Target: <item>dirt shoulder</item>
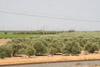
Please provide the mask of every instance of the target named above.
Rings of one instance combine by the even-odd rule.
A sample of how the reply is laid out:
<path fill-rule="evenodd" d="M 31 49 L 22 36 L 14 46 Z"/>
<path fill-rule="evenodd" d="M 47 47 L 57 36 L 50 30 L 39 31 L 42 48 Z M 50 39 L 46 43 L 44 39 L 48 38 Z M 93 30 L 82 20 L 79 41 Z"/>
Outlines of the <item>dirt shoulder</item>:
<path fill-rule="evenodd" d="M 63 62 L 61 61 L 65 62 L 64 61 L 68 62 L 75 61 L 90 60 L 95 60 L 93 59 L 98 60 L 100 59 L 100 55 L 98 54 L 89 54 L 89 55 L 75 56 L 60 56 L 62 55 L 56 56 L 51 57 L 53 56 L 38 56 L 34 58 L 30 58 L 20 57 L 14 57 L 10 58 L 0 59 L 0 65 L 6 65 L 19 64 L 26 64 L 30 63 L 34 64 L 39 63 L 47 63 L 52 62 L 50 63 L 55 62 Z"/>

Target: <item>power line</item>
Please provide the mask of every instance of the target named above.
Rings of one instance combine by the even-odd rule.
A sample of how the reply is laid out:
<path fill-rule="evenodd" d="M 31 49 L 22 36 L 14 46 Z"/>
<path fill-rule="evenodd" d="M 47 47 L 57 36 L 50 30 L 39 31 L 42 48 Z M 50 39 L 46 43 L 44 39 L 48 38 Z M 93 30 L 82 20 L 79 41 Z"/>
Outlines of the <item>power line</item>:
<path fill-rule="evenodd" d="M 100 22 L 100 21 L 92 20 L 86 20 L 74 19 L 65 18 L 53 17 L 46 16 L 34 15 L 21 13 L 11 12 L 4 11 L 0 11 L 2 13 L 14 14 L 19 15 L 29 16 L 40 17 L 44 18 L 57 19 L 65 20 L 78 21 L 82 21 L 95 22 Z"/>

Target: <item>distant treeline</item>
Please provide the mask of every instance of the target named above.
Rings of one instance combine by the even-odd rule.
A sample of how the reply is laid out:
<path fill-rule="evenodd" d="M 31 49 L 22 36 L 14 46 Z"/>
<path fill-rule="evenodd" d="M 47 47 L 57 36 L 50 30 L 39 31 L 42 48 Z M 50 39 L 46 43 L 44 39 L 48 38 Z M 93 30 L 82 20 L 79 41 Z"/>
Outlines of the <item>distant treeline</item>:
<path fill-rule="evenodd" d="M 0 31 L 0 34 L 54 34 L 66 32 L 75 32 L 75 30 L 63 31 L 48 31 L 42 30 L 39 30 L 35 31 Z"/>
<path fill-rule="evenodd" d="M 65 31 L 21 31 L 17 32 L 13 32 L 13 34 L 52 34 L 63 33 Z"/>

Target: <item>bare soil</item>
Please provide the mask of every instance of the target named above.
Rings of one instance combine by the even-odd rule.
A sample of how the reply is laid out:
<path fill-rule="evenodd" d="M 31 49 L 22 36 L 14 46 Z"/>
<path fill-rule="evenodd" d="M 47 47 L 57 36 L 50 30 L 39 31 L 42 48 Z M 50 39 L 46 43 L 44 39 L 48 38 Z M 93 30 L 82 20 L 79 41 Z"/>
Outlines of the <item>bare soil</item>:
<path fill-rule="evenodd" d="M 8 42 L 12 40 L 10 39 L 0 39 L 0 46 L 6 44 Z"/>
<path fill-rule="evenodd" d="M 88 54 L 90 55 L 86 55 L 74 56 L 64 56 L 60 55 L 56 56 L 57 55 L 53 56 L 37 56 L 32 58 L 24 57 L 14 57 L 10 58 L 0 59 L 0 65 L 6 65 L 13 64 L 17 64 L 30 63 L 38 63 L 51 62 L 65 61 L 71 61 L 84 60 L 88 60 L 97 59 L 95 60 L 100 59 L 100 55 L 98 54 Z"/>

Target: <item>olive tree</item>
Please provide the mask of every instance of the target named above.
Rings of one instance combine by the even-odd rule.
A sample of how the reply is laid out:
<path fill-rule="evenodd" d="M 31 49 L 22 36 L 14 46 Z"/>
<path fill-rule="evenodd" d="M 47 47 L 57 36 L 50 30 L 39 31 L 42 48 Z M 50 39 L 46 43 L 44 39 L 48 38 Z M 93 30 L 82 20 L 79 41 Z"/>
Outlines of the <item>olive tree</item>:
<path fill-rule="evenodd" d="M 49 52 L 52 56 L 57 53 L 57 49 L 53 47 L 50 47 L 49 50 Z"/>
<path fill-rule="evenodd" d="M 10 44 L 10 48 L 12 52 L 12 56 L 16 56 L 16 55 L 21 53 L 23 51 L 21 51 L 25 46 L 24 45 L 19 43 L 20 44 L 12 43 Z"/>
<path fill-rule="evenodd" d="M 30 56 L 29 57 L 33 55 L 35 55 L 36 51 L 33 47 L 29 46 L 30 47 L 27 47 L 26 51 L 26 55 Z"/>
<path fill-rule="evenodd" d="M 10 48 L 5 45 L 1 46 L 0 47 L 0 58 L 2 58 L 2 59 L 6 57 L 11 57 L 11 50 L 9 49 Z"/>
<path fill-rule="evenodd" d="M 33 44 L 35 45 L 33 46 L 36 51 L 36 55 L 44 55 L 42 54 L 47 53 L 47 50 L 43 43 L 41 41 L 37 41 Z"/>
<path fill-rule="evenodd" d="M 72 54 L 74 54 L 75 55 L 80 53 L 81 49 L 80 45 L 78 44 L 80 43 L 74 42 L 67 42 L 63 48 L 63 53 Z"/>
<path fill-rule="evenodd" d="M 85 46 L 84 49 L 89 52 L 92 53 L 94 53 L 94 51 L 98 51 L 99 49 L 99 45 L 95 43 L 88 42 Z"/>

